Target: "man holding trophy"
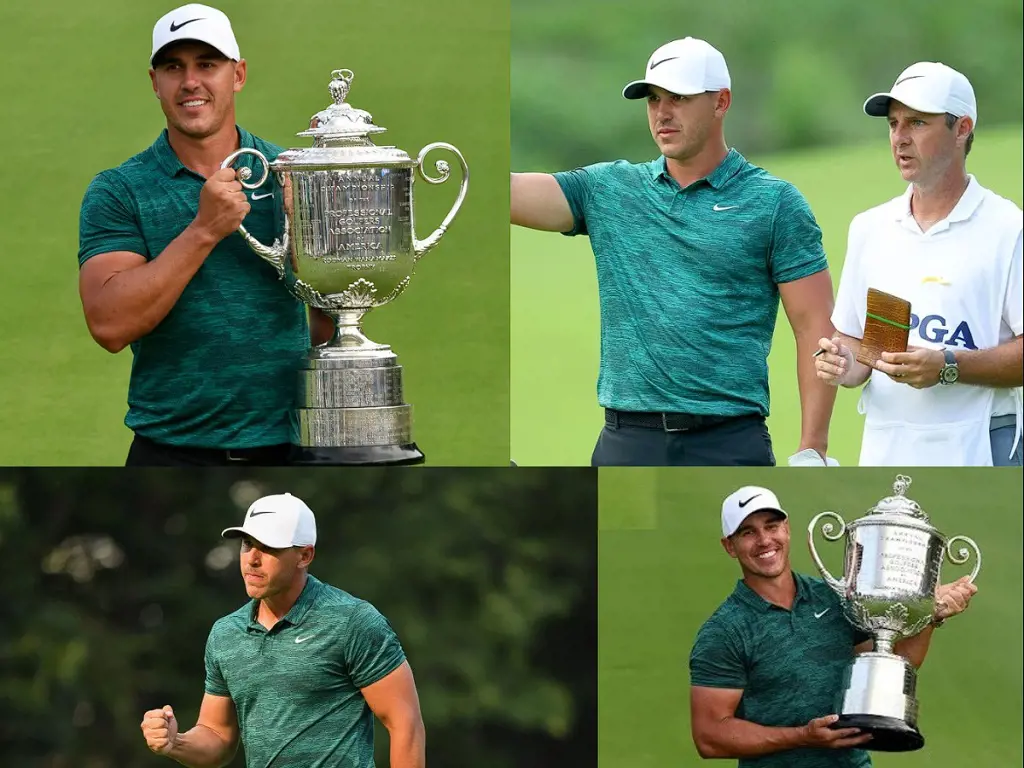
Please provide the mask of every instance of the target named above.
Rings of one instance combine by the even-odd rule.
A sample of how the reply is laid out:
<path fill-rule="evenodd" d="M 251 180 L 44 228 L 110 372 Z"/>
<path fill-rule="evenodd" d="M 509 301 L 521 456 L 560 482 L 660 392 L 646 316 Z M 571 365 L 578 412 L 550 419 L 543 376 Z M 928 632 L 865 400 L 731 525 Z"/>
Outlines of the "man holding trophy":
<path fill-rule="evenodd" d="M 89 330 L 100 346 L 115 353 L 130 345 L 134 354 L 125 424 L 135 432 L 127 465 L 215 465 L 239 462 L 272 465 L 288 463 L 296 370 L 308 345 L 329 340 L 333 329 L 328 317 L 312 309 L 308 325 L 303 303 L 291 296 L 272 269 L 253 257 L 243 239 L 233 234 L 242 223 L 259 236 L 270 237 L 275 231 L 274 199 L 270 185 L 246 195 L 232 168 L 221 169 L 223 159 L 238 148 L 258 149 L 272 158 L 282 150 L 235 125 L 235 96 L 246 84 L 247 71 L 227 16 L 211 7 L 191 3 L 168 13 L 154 25 L 150 75 L 153 89 L 166 117 L 166 128 L 153 145 L 120 166 L 100 173 L 91 183 L 81 206 L 79 265 L 81 298 Z"/>
<path fill-rule="evenodd" d="M 916 701 L 913 697 L 914 672 L 926 658 L 934 627 L 965 610 L 976 591 L 972 576 L 938 586 L 938 535 L 917 517 L 897 511 L 915 505 L 898 494 L 879 503 L 877 522 L 889 525 L 861 528 L 878 533 L 882 542 L 898 541 L 904 550 L 875 549 L 862 543 L 846 567 L 866 574 L 876 562 L 881 573 L 903 579 L 902 588 L 886 582 L 889 597 L 914 592 L 910 610 L 879 598 L 854 603 L 858 591 L 826 575 L 825 580 L 793 572 L 789 561 L 790 537 L 788 517 L 774 493 L 765 487 L 745 486 L 726 498 L 722 506 L 723 549 L 740 564 L 742 576 L 732 594 L 700 628 L 690 655 L 692 736 L 702 758 L 738 758 L 741 768 L 864 768 L 872 764 L 866 749 L 899 751 L 919 748 L 923 742 L 916 728 Z M 887 608 L 879 613 L 889 618 L 910 615 L 917 623 L 881 628 L 876 622 L 851 620 L 854 605 Z M 863 686 L 858 663 L 907 665 L 901 676 L 884 676 L 878 672 Z M 926 536 L 926 557 L 905 542 L 914 535 Z M 890 693 L 894 684 L 901 696 Z"/>

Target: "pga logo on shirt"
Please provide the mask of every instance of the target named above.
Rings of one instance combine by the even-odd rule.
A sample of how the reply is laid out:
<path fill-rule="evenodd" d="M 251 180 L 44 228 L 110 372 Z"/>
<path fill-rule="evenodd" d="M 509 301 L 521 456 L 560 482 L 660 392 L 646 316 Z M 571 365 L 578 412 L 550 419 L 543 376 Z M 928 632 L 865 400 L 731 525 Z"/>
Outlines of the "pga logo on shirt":
<path fill-rule="evenodd" d="M 966 320 L 960 322 L 954 326 L 953 321 L 949 321 L 943 316 L 934 314 L 926 315 L 922 318 L 912 312 L 910 323 L 910 331 L 917 330 L 919 335 L 923 340 L 952 347 L 960 346 L 966 349 L 977 350 L 970 328 Z"/>

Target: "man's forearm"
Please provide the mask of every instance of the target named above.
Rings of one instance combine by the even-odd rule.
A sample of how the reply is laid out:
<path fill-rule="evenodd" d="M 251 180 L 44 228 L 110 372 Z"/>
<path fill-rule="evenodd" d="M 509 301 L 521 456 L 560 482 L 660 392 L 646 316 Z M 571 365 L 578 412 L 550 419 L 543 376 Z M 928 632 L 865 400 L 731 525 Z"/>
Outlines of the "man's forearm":
<path fill-rule="evenodd" d="M 425 731 L 422 720 L 399 727 L 395 726 L 389 729 L 390 743 L 390 768 L 425 768 L 426 764 L 425 753 Z"/>
<path fill-rule="evenodd" d="M 958 381 L 962 383 L 1001 388 L 1019 387 L 1024 385 L 1024 338 L 1019 336 L 997 347 L 981 350 L 961 350 L 954 352 L 960 373 Z"/>
<path fill-rule="evenodd" d="M 93 333 L 108 350 L 118 351 L 150 332 L 167 316 L 192 278 L 201 266 L 217 242 L 208 234 L 190 225 L 154 259 L 144 264 L 118 273 L 109 278 L 98 295 L 95 305 L 87 309 Z"/>
<path fill-rule="evenodd" d="M 190 730 L 177 736 L 174 747 L 167 755 L 177 762 L 189 768 L 220 768 L 230 762 L 234 755 L 237 745 L 227 743 L 215 731 L 202 725 L 197 725 Z"/>
<path fill-rule="evenodd" d="M 811 448 L 816 449 L 823 457 L 827 454 L 829 426 L 836 395 L 836 389 L 818 379 L 816 374 L 813 356 L 818 347 L 818 334 L 814 332 L 804 332 L 796 336 L 797 358 L 797 373 L 801 407 L 801 427 L 800 450 Z"/>
<path fill-rule="evenodd" d="M 308 316 L 311 343 L 314 347 L 332 340 L 335 330 L 335 322 L 331 317 L 315 307 L 309 307 Z"/>
<path fill-rule="evenodd" d="M 767 727 L 734 717 L 719 721 L 705 733 L 703 737 L 695 740 L 699 754 L 704 758 L 736 759 L 762 756 L 807 745 L 805 726 L 793 727 Z"/>
<path fill-rule="evenodd" d="M 893 647 L 894 652 L 906 659 L 917 668 L 921 667 L 927 654 L 934 628 L 930 623 L 923 631 L 916 635 L 899 641 Z"/>

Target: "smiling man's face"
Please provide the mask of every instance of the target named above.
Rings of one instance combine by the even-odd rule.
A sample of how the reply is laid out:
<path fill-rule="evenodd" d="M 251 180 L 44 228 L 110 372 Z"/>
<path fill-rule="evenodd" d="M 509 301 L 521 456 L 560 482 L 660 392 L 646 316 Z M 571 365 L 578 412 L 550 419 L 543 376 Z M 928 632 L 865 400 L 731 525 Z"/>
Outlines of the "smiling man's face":
<path fill-rule="evenodd" d="M 228 58 L 208 44 L 192 41 L 185 41 L 166 48 L 159 52 L 150 73 L 153 89 L 159 99 L 170 128 L 190 138 L 201 139 L 215 134 L 222 129 L 227 121 L 234 122 L 234 94 L 240 91 L 245 84 L 246 64 L 244 60 L 236 62 Z"/>
<path fill-rule="evenodd" d="M 753 576 L 770 579 L 782 575 L 789 566 L 790 533 L 787 519 L 776 510 L 763 510 L 751 514 L 745 519 L 733 535 L 722 540 L 723 545 L 730 556 L 737 559 L 745 576 Z"/>

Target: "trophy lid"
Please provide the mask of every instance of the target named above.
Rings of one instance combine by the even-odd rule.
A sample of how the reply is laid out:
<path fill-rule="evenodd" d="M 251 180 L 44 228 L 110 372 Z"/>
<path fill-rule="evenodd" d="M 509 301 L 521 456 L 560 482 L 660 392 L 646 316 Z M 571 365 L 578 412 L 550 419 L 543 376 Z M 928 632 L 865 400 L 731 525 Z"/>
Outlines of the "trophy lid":
<path fill-rule="evenodd" d="M 273 165 L 276 170 L 299 167 L 344 167 L 350 165 L 412 165 L 407 153 L 394 147 L 375 146 L 369 136 L 385 132 L 385 128 L 374 124 L 370 113 L 352 106 L 346 102 L 355 73 L 348 69 L 333 70 L 328 89 L 334 102 L 311 117 L 308 129 L 296 134 L 304 137 L 309 136 L 314 138 L 313 147 L 308 149 L 289 149 L 279 155 Z"/>
<path fill-rule="evenodd" d="M 911 518 L 922 523 L 925 527 L 930 527 L 928 516 L 917 502 L 907 498 L 905 494 L 912 482 L 910 477 L 903 475 L 897 475 L 893 487 L 893 495 L 883 498 L 872 508 L 868 512 L 866 517 L 861 519 L 867 522 L 874 516 L 879 516 L 883 515 L 892 517 Z"/>

